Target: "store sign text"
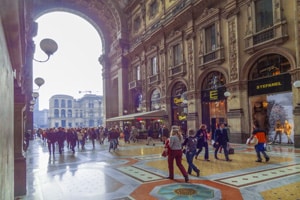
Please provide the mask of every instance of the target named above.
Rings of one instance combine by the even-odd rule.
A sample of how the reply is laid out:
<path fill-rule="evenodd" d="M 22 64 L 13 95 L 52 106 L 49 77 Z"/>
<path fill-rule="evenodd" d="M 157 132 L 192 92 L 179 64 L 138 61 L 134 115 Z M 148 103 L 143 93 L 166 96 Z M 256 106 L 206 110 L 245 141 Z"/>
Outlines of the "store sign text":
<path fill-rule="evenodd" d="M 209 97 L 210 100 L 218 100 L 218 91 L 216 90 L 212 90 L 208 93 L 210 94 Z"/>
<path fill-rule="evenodd" d="M 282 85 L 281 82 L 278 81 L 278 82 L 269 83 L 265 84 L 257 85 L 256 88 L 257 90 L 262 89 L 270 88 L 273 87 L 277 87 Z"/>

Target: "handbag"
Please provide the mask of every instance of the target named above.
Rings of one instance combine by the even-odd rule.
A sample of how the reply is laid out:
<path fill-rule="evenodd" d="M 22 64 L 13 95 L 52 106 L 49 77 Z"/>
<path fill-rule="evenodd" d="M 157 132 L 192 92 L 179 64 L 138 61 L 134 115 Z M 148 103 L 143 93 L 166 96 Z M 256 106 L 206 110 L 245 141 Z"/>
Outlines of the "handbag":
<path fill-rule="evenodd" d="M 163 157 L 167 157 L 168 155 L 168 150 L 166 149 L 164 149 L 161 155 Z"/>

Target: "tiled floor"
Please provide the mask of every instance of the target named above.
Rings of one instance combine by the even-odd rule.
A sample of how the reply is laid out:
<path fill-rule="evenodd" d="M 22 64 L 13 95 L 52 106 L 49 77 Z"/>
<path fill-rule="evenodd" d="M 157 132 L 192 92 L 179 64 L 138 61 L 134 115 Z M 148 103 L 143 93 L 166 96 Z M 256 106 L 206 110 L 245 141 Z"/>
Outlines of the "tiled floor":
<path fill-rule="evenodd" d="M 253 148 L 242 144 L 231 144 L 235 149 L 235 154 L 229 156 L 233 162 L 225 162 L 224 155 L 219 153 L 220 160 L 213 159 L 213 148 L 210 146 L 210 162 L 205 162 L 202 155 L 194 162 L 201 169 L 200 178 L 191 174 L 189 183 L 185 183 L 183 178 L 175 164 L 175 180 L 164 179 L 168 176 L 168 170 L 166 158 L 160 156 L 163 146 L 159 140 L 155 146 L 146 146 L 144 140 L 134 144 L 125 144 L 121 141 L 117 152 L 108 152 L 108 144 L 101 145 L 97 143 L 95 150 L 89 141 L 84 150 L 78 149 L 74 155 L 65 147 L 63 155 L 49 156 L 47 147 L 38 139 L 32 141 L 26 154 L 27 160 L 27 195 L 15 198 L 19 200 L 89 200 L 127 200 L 134 199 L 138 200 L 165 199 L 179 200 L 184 199 L 209 199 L 236 200 L 241 199 L 300 200 L 300 150 L 288 145 L 273 145 L 268 153 L 271 159 L 268 163 L 264 162 L 260 163 L 255 162 L 256 158 Z M 185 157 L 182 162 L 187 167 Z"/>

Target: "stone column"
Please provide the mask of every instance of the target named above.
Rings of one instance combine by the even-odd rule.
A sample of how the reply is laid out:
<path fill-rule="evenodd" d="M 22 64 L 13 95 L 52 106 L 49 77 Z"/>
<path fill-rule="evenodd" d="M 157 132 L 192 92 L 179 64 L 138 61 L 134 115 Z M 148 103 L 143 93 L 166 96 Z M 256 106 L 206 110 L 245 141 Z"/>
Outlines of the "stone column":
<path fill-rule="evenodd" d="M 26 194 L 26 159 L 24 156 L 23 148 L 24 134 L 24 126 L 23 113 L 25 109 L 25 98 L 26 97 L 21 94 L 21 90 L 16 90 L 16 87 L 15 89 L 15 93 L 14 114 L 14 190 L 15 196 L 21 196 Z"/>

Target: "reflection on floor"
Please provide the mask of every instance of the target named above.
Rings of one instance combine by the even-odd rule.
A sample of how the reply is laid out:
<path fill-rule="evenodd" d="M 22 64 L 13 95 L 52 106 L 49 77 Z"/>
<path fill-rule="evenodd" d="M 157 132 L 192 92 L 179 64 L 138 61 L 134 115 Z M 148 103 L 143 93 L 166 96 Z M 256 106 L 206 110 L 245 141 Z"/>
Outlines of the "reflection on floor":
<path fill-rule="evenodd" d="M 74 155 L 65 147 L 63 154 L 49 155 L 46 145 L 39 139 L 35 139 L 30 144 L 29 149 L 26 153 L 27 163 L 27 195 L 15 198 L 19 200 L 75 200 L 79 199 L 92 200 L 124 200 L 128 199 L 145 200 L 159 199 L 166 200 L 195 199 L 199 200 L 210 199 L 234 200 L 243 199 L 269 199 L 300 200 L 300 150 L 288 145 L 272 145 L 268 154 L 271 158 L 268 163 L 264 162 L 260 163 L 255 162 L 256 156 L 253 148 L 242 144 L 231 144 L 235 149 L 235 154 L 229 156 L 233 162 L 225 162 L 224 156 L 221 152 L 218 156 L 220 160 L 213 159 L 213 148 L 210 146 L 210 162 L 205 161 L 202 154 L 194 162 L 201 170 L 199 178 L 192 174 L 189 183 L 185 183 L 181 174 L 175 165 L 175 180 L 164 179 L 168 176 L 168 168 L 166 158 L 160 156 L 164 145 L 158 140 L 155 146 L 147 146 L 145 140 L 132 144 L 126 144 L 121 140 L 118 149 L 114 152 L 108 152 L 108 142 L 103 145 L 97 144 L 93 150 L 91 142 L 87 142 L 85 149 L 78 149 Z M 183 165 L 187 167 L 186 159 L 183 157 Z"/>

